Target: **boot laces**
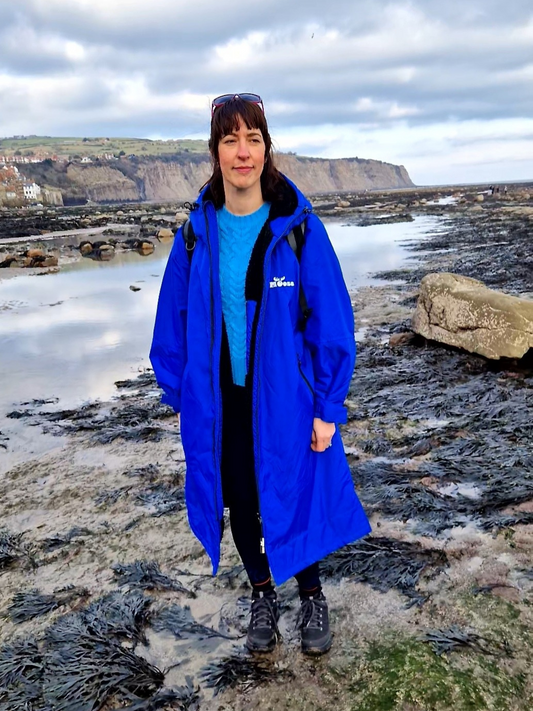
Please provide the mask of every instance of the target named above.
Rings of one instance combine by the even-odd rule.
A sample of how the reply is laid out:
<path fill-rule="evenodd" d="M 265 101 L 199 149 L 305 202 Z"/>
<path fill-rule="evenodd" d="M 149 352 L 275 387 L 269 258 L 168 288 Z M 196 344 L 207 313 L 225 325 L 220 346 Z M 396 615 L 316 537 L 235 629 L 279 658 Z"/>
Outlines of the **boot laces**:
<path fill-rule="evenodd" d="M 311 628 L 321 630 L 323 630 L 324 609 L 325 605 L 323 600 L 311 598 L 304 598 L 301 603 L 301 606 L 297 617 L 296 624 L 296 629 Z"/>
<path fill-rule="evenodd" d="M 264 596 L 253 600 L 251 608 L 251 626 L 255 629 L 268 627 L 266 628 L 277 630 L 277 625 L 275 611 L 275 601 Z"/>

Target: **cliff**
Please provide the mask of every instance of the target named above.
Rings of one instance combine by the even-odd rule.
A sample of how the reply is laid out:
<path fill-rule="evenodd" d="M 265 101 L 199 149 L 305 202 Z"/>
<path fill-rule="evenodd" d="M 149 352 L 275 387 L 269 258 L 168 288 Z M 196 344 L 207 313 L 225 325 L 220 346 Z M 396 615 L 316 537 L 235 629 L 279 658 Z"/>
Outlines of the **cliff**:
<path fill-rule="evenodd" d="M 401 188 L 412 187 L 413 184 L 404 166 L 399 166 L 374 160 L 356 158 L 338 159 L 333 160 L 303 157 L 285 154 L 277 154 L 276 161 L 278 168 L 296 183 L 304 193 L 311 194 L 319 193 Z"/>
<path fill-rule="evenodd" d="M 178 153 L 174 155 L 154 157 L 131 157 L 113 161 L 95 161 L 89 164 L 74 162 L 67 163 L 48 160 L 39 163 L 23 165 L 19 169 L 29 178 L 61 193 L 64 204 L 83 204 L 89 200 L 96 203 L 147 201 L 161 202 L 192 199 L 211 174 L 211 164 L 207 155 Z M 413 183 L 404 167 L 373 160 L 355 158 L 331 160 L 278 154 L 276 160 L 277 166 L 307 194 L 412 187 Z"/>

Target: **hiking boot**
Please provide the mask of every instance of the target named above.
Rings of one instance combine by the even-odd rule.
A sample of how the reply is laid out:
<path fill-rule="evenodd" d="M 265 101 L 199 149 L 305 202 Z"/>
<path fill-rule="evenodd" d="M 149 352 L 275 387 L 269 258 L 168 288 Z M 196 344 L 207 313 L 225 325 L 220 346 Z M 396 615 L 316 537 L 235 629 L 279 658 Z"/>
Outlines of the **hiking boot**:
<path fill-rule="evenodd" d="M 266 593 L 252 592 L 251 618 L 248 629 L 247 635 L 246 646 L 250 651 L 259 652 L 267 652 L 272 650 L 275 646 L 279 633 L 277 623 L 280 616 L 276 592 L 272 590 Z"/>
<path fill-rule="evenodd" d="M 321 592 L 314 596 L 305 597 L 301 599 L 301 607 L 298 616 L 296 625 L 301 631 L 301 648 L 303 653 L 311 655 L 322 655 L 330 649 L 332 642 L 332 637 L 329 625 L 328 608 L 324 594 Z"/>

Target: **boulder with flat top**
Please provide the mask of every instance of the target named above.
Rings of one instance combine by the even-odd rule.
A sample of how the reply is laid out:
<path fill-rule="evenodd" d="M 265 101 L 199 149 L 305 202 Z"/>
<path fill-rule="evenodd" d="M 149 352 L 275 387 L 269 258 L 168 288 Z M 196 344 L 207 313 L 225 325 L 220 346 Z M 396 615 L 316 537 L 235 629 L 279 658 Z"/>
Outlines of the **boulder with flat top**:
<path fill-rule="evenodd" d="M 464 349 L 492 359 L 507 358 L 522 358 L 533 345 L 533 301 L 504 294 L 488 288 L 481 282 L 467 277 L 449 273 L 433 273 L 425 276 L 421 282 L 417 306 L 412 321 L 412 330 L 426 338 Z"/>

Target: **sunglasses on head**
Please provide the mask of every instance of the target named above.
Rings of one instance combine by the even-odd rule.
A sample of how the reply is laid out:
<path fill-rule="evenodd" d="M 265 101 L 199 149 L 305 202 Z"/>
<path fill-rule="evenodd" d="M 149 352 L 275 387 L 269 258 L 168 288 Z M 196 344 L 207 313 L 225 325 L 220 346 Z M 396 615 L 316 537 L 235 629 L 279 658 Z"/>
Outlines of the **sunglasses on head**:
<path fill-rule="evenodd" d="M 240 94 L 227 94 L 219 96 L 213 100 L 211 108 L 211 115 L 213 116 L 216 109 L 234 99 L 238 99 L 258 105 L 264 113 L 264 107 L 262 99 L 258 94 L 250 93 L 244 93 Z"/>

